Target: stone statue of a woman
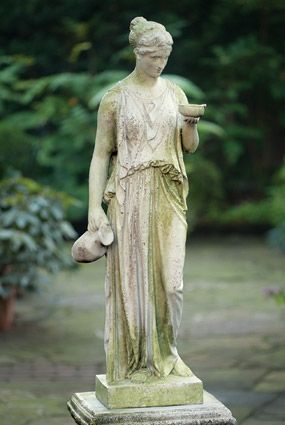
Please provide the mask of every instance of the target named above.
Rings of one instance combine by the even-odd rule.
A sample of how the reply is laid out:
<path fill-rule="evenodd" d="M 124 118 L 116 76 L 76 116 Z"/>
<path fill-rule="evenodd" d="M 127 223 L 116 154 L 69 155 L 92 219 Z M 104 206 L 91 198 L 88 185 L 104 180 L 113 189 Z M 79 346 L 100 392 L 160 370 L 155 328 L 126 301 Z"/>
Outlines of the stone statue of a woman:
<path fill-rule="evenodd" d="M 179 356 L 176 346 L 176 339 L 182 312 L 183 270 L 187 227 L 186 216 L 187 177 L 183 161 L 183 151 L 193 153 L 198 145 L 197 118 L 185 118 L 178 112 L 178 105 L 188 103 L 184 92 L 173 83 L 160 77 L 172 49 L 173 40 L 163 25 L 138 17 L 131 21 L 129 40 L 136 58 L 136 65 L 133 72 L 107 92 L 100 103 L 95 149 L 90 168 L 89 213 L 88 230 L 92 232 L 111 226 L 115 239 L 107 251 L 105 347 L 108 383 L 114 383 L 128 378 L 134 382 L 143 382 L 150 377 L 165 377 L 169 375 L 190 376 L 191 372 Z M 103 199 L 108 205 L 107 217 L 101 205 Z"/>

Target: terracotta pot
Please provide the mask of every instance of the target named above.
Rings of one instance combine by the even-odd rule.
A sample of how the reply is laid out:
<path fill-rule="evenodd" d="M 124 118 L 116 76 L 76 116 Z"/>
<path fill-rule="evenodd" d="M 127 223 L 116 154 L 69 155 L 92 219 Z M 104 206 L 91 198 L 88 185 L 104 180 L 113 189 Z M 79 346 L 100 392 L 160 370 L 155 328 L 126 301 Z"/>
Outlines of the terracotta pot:
<path fill-rule="evenodd" d="M 4 298 L 0 298 L 0 331 L 8 331 L 12 326 L 14 320 L 15 306 L 16 296 L 16 292 L 14 289 L 9 296 L 10 297 Z"/>

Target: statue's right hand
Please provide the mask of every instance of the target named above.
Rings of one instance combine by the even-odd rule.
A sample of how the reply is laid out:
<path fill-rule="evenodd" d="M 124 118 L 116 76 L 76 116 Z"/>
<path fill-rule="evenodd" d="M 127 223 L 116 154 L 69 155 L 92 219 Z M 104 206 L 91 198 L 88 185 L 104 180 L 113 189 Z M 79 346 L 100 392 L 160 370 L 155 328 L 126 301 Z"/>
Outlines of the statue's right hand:
<path fill-rule="evenodd" d="M 102 207 L 98 207 L 91 210 L 89 210 L 88 219 L 88 230 L 94 232 L 98 230 L 102 225 L 110 225 L 109 221 Z"/>
<path fill-rule="evenodd" d="M 98 234 L 102 244 L 106 246 L 110 245 L 113 241 L 114 239 L 114 235 L 109 221 L 102 207 L 98 207 L 91 211 L 89 211 L 88 220 L 88 231 L 94 232 L 98 231 Z"/>

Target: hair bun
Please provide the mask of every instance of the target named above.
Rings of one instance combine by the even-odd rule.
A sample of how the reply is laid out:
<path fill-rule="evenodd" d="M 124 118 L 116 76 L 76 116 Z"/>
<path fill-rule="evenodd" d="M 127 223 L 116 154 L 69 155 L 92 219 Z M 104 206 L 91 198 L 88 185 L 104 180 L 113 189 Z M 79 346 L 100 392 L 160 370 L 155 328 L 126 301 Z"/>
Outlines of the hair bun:
<path fill-rule="evenodd" d="M 165 28 L 162 24 L 155 22 L 146 20 L 144 17 L 135 17 L 130 23 L 129 44 L 134 48 L 138 48 L 142 43 L 146 48 L 146 46 L 163 45 L 167 46 L 171 48 L 173 41 L 171 35 L 167 32 Z"/>
<path fill-rule="evenodd" d="M 141 25 L 146 23 L 148 21 L 143 17 L 135 17 L 130 23 L 130 31 L 135 30 L 133 29 L 137 26 L 141 26 Z"/>

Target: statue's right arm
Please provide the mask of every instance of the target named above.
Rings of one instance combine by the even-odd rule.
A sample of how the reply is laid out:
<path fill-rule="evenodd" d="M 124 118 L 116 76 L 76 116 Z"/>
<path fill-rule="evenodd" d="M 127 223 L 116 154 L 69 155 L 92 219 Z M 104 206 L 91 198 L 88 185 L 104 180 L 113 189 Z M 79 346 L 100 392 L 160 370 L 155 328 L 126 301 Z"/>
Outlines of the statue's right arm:
<path fill-rule="evenodd" d="M 116 143 L 115 136 L 115 117 L 116 95 L 115 93 L 109 92 L 103 98 L 100 104 L 98 113 L 96 139 L 95 140 L 95 146 L 91 162 L 89 176 L 89 199 L 88 222 L 88 230 L 95 231 L 103 225 L 108 225 L 109 223 L 108 219 L 102 207 L 102 199 L 106 184 L 108 173 L 110 159 L 112 154 L 115 150 Z"/>

